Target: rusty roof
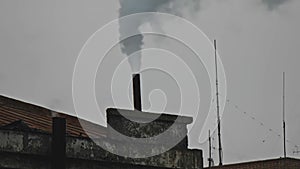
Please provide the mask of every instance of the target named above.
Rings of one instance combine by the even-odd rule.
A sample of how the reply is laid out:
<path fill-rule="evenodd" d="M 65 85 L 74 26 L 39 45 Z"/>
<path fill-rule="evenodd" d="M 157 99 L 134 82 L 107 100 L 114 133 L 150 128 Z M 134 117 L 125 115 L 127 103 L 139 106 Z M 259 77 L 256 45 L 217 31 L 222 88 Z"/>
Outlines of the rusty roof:
<path fill-rule="evenodd" d="M 79 137 L 85 137 L 89 136 L 98 137 L 106 137 L 106 127 L 101 126 L 91 122 L 81 119 L 79 120 L 77 117 L 58 112 L 56 112 L 46 108 L 21 101 L 3 96 L 0 95 L 0 126 L 6 126 L 13 123 L 17 121 L 21 121 L 25 123 L 30 128 L 38 131 L 42 131 L 48 133 L 52 133 L 52 116 L 54 113 L 56 117 L 62 117 L 66 119 L 67 131 L 67 135 Z M 83 130 L 80 123 L 84 123 L 86 131 Z"/>

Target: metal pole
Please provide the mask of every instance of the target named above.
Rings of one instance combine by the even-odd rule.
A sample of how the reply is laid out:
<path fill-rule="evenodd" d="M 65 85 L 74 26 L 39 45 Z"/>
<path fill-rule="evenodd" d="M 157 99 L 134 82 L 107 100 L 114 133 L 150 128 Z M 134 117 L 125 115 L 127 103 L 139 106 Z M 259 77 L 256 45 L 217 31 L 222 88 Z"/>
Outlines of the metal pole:
<path fill-rule="evenodd" d="M 217 109 L 217 116 L 218 130 L 218 134 L 219 150 L 219 164 L 221 167 L 223 163 L 222 162 L 222 152 L 221 135 L 221 125 L 219 109 L 219 90 L 218 86 L 219 88 L 218 79 L 218 72 L 217 55 L 217 44 L 216 40 L 214 40 L 215 56 L 215 63 L 216 79 L 216 93 Z"/>
<path fill-rule="evenodd" d="M 213 167 L 212 166 L 212 158 L 211 154 L 212 156 L 211 151 L 211 142 L 210 129 L 209 132 L 209 156 L 208 160 L 209 164 L 209 168 Z"/>
<path fill-rule="evenodd" d="M 283 106 L 282 104 L 283 111 L 282 109 L 283 113 L 283 147 L 284 145 L 283 149 L 284 153 L 284 158 L 286 158 L 286 129 L 285 114 L 285 72 L 283 72 Z"/>

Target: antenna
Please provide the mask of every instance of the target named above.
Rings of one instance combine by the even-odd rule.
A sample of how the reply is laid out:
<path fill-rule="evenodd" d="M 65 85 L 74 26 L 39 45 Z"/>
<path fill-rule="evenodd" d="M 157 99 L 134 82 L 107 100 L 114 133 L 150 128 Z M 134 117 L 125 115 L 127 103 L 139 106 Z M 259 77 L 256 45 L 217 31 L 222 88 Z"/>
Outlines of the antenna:
<path fill-rule="evenodd" d="M 219 165 L 222 166 L 222 152 L 221 135 L 221 126 L 219 110 L 219 90 L 218 85 L 219 87 L 218 80 L 218 72 L 217 55 L 217 44 L 216 40 L 214 40 L 215 56 L 215 63 L 216 79 L 216 94 L 217 110 L 217 115 L 218 131 L 218 135 L 219 151 Z"/>
<path fill-rule="evenodd" d="M 211 142 L 210 129 L 209 132 L 209 136 L 208 134 L 209 138 L 209 156 L 208 160 L 209 164 L 209 168 L 211 168 L 213 166 L 213 162 L 211 148 L 212 147 Z"/>
<path fill-rule="evenodd" d="M 284 158 L 286 158 L 286 130 L 285 115 L 285 72 L 283 72 L 283 97 L 282 95 L 283 99 L 282 101 L 283 101 L 282 109 L 283 107 L 282 111 L 283 115 L 283 144 Z"/>

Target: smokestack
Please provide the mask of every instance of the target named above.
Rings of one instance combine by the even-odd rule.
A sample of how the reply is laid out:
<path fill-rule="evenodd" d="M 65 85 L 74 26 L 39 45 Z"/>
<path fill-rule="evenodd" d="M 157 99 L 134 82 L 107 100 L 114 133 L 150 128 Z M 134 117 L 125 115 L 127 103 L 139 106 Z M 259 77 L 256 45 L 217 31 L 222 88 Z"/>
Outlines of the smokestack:
<path fill-rule="evenodd" d="M 52 165 L 51 169 L 65 169 L 66 167 L 66 122 L 65 118 L 55 117 L 53 118 L 52 119 Z"/>
<path fill-rule="evenodd" d="M 141 95 L 140 80 L 140 74 L 133 74 L 132 76 L 133 80 L 132 78 L 133 82 L 132 80 L 133 88 L 133 95 L 134 109 L 140 111 L 142 111 Z"/>

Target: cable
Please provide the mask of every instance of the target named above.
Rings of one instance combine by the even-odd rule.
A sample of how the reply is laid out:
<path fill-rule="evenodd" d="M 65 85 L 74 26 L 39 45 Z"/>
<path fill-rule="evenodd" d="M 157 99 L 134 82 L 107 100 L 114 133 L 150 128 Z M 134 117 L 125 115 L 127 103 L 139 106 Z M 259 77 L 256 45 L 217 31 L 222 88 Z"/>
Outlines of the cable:
<path fill-rule="evenodd" d="M 278 136 L 276 137 L 282 138 L 282 135 L 274 129 L 266 126 L 263 122 L 258 120 L 258 118 L 245 111 L 242 111 L 239 107 L 239 106 L 235 104 L 229 99 L 227 99 L 227 103 L 231 104 L 235 109 L 243 115 L 247 116 L 247 117 L 253 121 L 254 121 L 259 124 L 259 126 L 263 127 L 267 132 L 264 137 L 265 138 L 261 141 L 265 143 L 267 141 L 267 137 L 266 137 L 269 133 L 273 133 L 271 134 Z M 289 139 L 287 139 L 286 142 L 295 147 L 300 147 L 300 146 L 296 144 L 292 141 Z"/>

